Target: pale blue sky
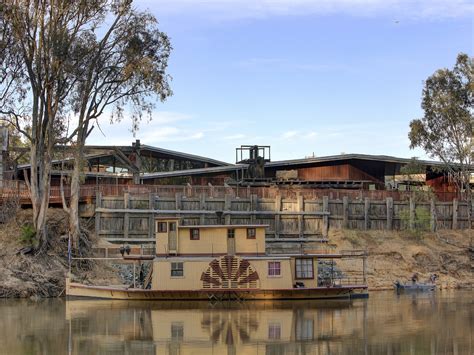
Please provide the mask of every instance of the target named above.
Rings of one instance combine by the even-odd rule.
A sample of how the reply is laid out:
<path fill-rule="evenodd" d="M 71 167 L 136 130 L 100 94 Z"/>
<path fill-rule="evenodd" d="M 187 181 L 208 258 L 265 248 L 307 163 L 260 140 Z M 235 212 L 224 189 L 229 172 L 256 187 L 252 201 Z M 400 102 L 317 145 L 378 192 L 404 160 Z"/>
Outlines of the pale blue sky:
<path fill-rule="evenodd" d="M 400 0 L 326 0 L 320 1 L 298 0 L 169 0 L 136 1 L 138 8 L 149 8 L 160 21 L 160 28 L 170 36 L 174 48 L 170 60 L 169 73 L 173 76 L 172 87 L 175 95 L 162 104 L 158 104 L 152 123 L 143 123 L 137 136 L 143 143 L 193 153 L 231 162 L 235 159 L 235 147 L 245 144 L 272 145 L 272 160 L 300 158 L 314 154 L 318 156 L 345 153 L 385 154 L 403 157 L 424 156 L 421 151 L 410 151 L 407 137 L 409 120 L 421 116 L 420 100 L 423 81 L 438 68 L 453 66 L 457 55 L 460 51 L 473 55 L 473 5 L 461 0 L 406 1 Z M 102 126 L 105 137 L 96 129 L 88 144 L 129 144 L 134 139 L 127 121 L 109 127 L 104 118 Z"/>

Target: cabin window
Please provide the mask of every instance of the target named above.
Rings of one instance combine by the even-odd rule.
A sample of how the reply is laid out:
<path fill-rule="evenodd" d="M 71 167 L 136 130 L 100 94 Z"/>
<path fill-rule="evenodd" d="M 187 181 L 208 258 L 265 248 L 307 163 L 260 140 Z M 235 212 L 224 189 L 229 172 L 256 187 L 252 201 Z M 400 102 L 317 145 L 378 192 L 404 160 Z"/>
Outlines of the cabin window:
<path fill-rule="evenodd" d="M 158 233 L 166 233 L 167 231 L 167 223 L 165 222 L 158 222 Z"/>
<path fill-rule="evenodd" d="M 255 239 L 256 237 L 256 229 L 254 228 L 247 228 L 247 239 Z"/>
<path fill-rule="evenodd" d="M 183 339 L 184 333 L 184 327 L 183 323 L 179 322 L 173 322 L 171 325 L 171 339 L 176 341 L 180 341 Z"/>
<path fill-rule="evenodd" d="M 268 338 L 271 340 L 277 340 L 281 339 L 281 324 L 279 323 L 270 323 L 268 327 Z"/>
<path fill-rule="evenodd" d="M 312 279 L 314 278 L 313 269 L 313 259 L 307 258 L 298 258 L 295 260 L 296 278 L 297 279 Z"/>
<path fill-rule="evenodd" d="M 281 276 L 281 263 L 278 261 L 274 262 L 269 262 L 268 265 L 268 276 L 272 277 Z"/>
<path fill-rule="evenodd" d="M 190 240 L 199 240 L 200 238 L 200 233 L 199 229 L 195 228 L 191 228 L 190 231 Z"/>
<path fill-rule="evenodd" d="M 171 265 L 171 277 L 180 277 L 184 276 L 184 267 L 183 262 L 172 262 Z"/>
<path fill-rule="evenodd" d="M 234 238 L 235 238 L 235 229 L 228 229 L 227 232 L 227 237 L 231 239 Z"/>

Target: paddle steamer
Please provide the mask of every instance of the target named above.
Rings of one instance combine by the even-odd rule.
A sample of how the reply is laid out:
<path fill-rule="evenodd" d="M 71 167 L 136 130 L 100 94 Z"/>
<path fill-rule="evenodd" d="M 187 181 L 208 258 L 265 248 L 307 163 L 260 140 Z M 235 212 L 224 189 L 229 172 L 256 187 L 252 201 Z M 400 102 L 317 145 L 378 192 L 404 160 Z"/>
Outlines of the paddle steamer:
<path fill-rule="evenodd" d="M 137 255 L 125 255 L 124 258 L 130 260 L 143 260 L 147 259 L 153 262 L 151 280 L 149 288 L 116 287 L 84 285 L 72 282 L 69 276 L 66 281 L 66 294 L 70 296 L 117 299 L 154 300 L 225 300 L 229 299 L 244 300 L 341 298 L 364 297 L 368 296 L 365 273 L 366 255 L 363 251 L 340 252 L 322 251 L 281 254 L 270 254 L 266 252 L 265 239 L 265 225 L 180 225 L 180 218 L 158 217 L 155 221 L 156 254 L 151 256 Z M 361 270 L 337 270 L 337 261 L 351 259 L 350 265 L 359 265 Z"/>

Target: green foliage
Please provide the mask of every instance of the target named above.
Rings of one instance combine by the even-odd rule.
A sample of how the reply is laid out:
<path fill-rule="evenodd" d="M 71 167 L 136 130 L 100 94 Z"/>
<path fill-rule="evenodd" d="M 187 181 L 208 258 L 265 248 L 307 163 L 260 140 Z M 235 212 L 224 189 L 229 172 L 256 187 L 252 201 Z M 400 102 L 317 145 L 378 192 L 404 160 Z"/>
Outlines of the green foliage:
<path fill-rule="evenodd" d="M 411 157 L 410 162 L 400 168 L 400 173 L 409 177 L 412 175 L 421 174 L 427 173 L 426 172 L 426 166 L 419 161 L 417 157 Z"/>
<path fill-rule="evenodd" d="M 443 162 L 447 171 L 451 173 L 460 188 L 469 184 L 471 161 L 471 153 L 474 116 L 474 81 L 474 58 L 462 53 L 457 56 L 457 61 L 453 69 L 441 69 L 437 71 L 425 81 L 422 96 L 422 108 L 425 115 L 421 118 L 410 121 L 410 148 L 420 147 L 430 156 Z"/>
<path fill-rule="evenodd" d="M 20 240 L 22 244 L 35 247 L 35 249 L 38 245 L 38 241 L 36 237 L 36 232 L 33 226 L 29 224 L 28 224 L 21 226 L 21 233 Z"/>
<path fill-rule="evenodd" d="M 418 239 L 422 239 L 423 232 L 429 231 L 430 227 L 430 223 L 431 219 L 430 212 L 426 207 L 419 206 L 414 209 L 413 224 L 414 225 L 410 225 L 410 212 L 408 208 L 406 208 L 400 211 L 400 217 L 401 227 L 406 229 L 410 236 Z"/>

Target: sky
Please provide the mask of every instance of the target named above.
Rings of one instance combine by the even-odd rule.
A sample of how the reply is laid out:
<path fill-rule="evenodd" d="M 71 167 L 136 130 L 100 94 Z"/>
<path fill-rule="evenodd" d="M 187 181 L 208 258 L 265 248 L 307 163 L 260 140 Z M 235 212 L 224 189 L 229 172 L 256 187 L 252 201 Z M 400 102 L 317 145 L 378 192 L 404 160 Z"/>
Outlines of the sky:
<path fill-rule="evenodd" d="M 173 47 L 168 70 L 174 95 L 164 103 L 158 102 L 151 121 L 142 123 L 135 137 L 131 131 L 131 122 L 127 120 L 110 125 L 108 119 L 103 119 L 99 130 L 95 128 L 87 144 L 129 144 L 139 138 L 142 143 L 209 157 L 231 163 L 235 162 L 235 148 L 243 144 L 271 145 L 272 160 L 292 159 L 348 153 L 378 154 L 406 157 L 430 158 L 418 149 L 410 150 L 408 136 L 409 122 L 423 115 L 420 105 L 423 81 L 438 69 L 453 66 L 458 53 L 465 52 L 472 56 L 474 52 L 474 2 L 459 0 L 234 0 L 143 0 L 134 2 L 138 9 L 151 11 L 158 19 L 160 29 L 169 35 Z"/>

